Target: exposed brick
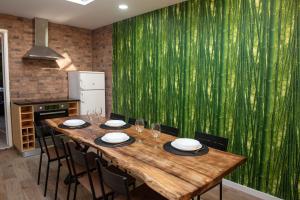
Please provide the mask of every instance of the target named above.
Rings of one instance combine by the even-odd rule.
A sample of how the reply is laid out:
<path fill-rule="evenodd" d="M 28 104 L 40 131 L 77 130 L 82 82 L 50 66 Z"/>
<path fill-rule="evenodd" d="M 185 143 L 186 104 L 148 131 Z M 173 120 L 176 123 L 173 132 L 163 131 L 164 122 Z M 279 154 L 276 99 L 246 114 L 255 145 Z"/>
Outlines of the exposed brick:
<path fill-rule="evenodd" d="M 19 99 L 32 99 L 55 98 L 66 98 L 68 94 L 67 68 L 59 70 L 57 68 L 58 66 L 56 62 L 35 60 L 26 60 L 22 59 L 23 55 L 33 46 L 34 40 L 34 31 L 33 20 L 7 15 L 0 14 L 0 28 L 8 30 L 9 46 L 10 83 L 11 97 L 12 100 Z M 49 46 L 61 54 L 66 54 L 70 57 L 75 70 L 92 70 L 92 31 L 58 24 L 49 23 Z M 52 69 L 43 69 L 45 68 L 54 68 Z"/>
<path fill-rule="evenodd" d="M 10 88 L 11 100 L 23 99 L 68 98 L 68 88 L 67 71 L 73 70 L 88 71 L 103 71 L 106 75 L 106 108 L 107 114 L 110 114 L 112 107 L 112 56 L 113 52 L 112 39 L 112 25 L 99 28 L 95 30 L 90 30 L 63 25 L 59 24 L 49 23 L 49 47 L 63 55 L 69 57 L 58 62 L 62 69 L 57 69 L 58 65 L 56 62 L 36 60 L 26 60 L 22 59 L 23 55 L 34 45 L 34 31 L 33 20 L 9 15 L 0 14 L 0 29 L 8 29 L 9 39 Z"/>
<path fill-rule="evenodd" d="M 102 27 L 97 29 L 92 32 L 92 37 L 93 45 L 92 43 L 93 53 L 93 70 L 96 71 L 101 71 L 105 72 L 106 76 L 106 112 L 108 116 L 111 112 L 112 108 L 112 53 L 113 52 L 112 39 L 113 26 L 108 24 L 108 26 Z"/>

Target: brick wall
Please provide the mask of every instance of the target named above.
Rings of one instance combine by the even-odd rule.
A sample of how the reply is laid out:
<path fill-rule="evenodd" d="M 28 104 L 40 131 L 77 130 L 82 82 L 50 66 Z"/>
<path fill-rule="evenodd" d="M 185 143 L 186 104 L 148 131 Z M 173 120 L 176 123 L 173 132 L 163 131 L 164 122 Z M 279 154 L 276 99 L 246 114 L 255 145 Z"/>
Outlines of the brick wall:
<path fill-rule="evenodd" d="M 67 70 L 92 70 L 92 31 L 68 26 L 49 23 L 49 46 L 67 58 L 57 63 L 55 61 L 25 60 L 22 59 L 23 55 L 33 46 L 34 38 L 33 20 L 23 18 L 0 14 L 0 28 L 8 30 L 9 38 L 9 48 L 10 80 L 11 98 L 12 100 L 19 99 L 30 99 L 53 98 L 66 98 L 68 95 L 68 89 Z"/>
<path fill-rule="evenodd" d="M 33 46 L 34 40 L 34 31 L 33 20 L 14 16 L 0 14 L 0 28 L 8 30 L 9 36 L 9 52 L 11 100 L 58 98 L 64 98 L 68 97 L 68 86 L 67 71 L 73 70 L 88 71 L 104 71 L 106 75 L 106 110 L 108 115 L 111 111 L 112 105 L 112 25 L 100 28 L 93 31 L 59 24 L 49 23 L 49 46 L 66 58 L 62 60 L 58 61 L 25 60 L 21 58 Z"/>
<path fill-rule="evenodd" d="M 96 71 L 101 71 L 105 72 L 106 78 L 106 114 L 110 114 L 112 107 L 112 57 L 113 53 L 112 40 L 112 25 L 102 27 L 93 31 L 92 35 L 93 47 L 93 70 Z"/>

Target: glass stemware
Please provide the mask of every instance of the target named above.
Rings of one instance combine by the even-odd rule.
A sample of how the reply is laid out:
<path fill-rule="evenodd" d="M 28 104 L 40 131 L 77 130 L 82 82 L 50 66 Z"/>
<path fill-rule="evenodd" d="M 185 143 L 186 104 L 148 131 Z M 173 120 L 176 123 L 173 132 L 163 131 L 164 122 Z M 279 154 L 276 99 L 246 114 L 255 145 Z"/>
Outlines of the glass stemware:
<path fill-rule="evenodd" d="M 100 123 L 102 122 L 102 108 L 100 108 L 97 113 L 97 116 Z"/>
<path fill-rule="evenodd" d="M 97 111 L 96 107 L 93 111 L 92 117 L 95 122 L 97 123 L 98 113 L 97 115 Z"/>
<path fill-rule="evenodd" d="M 92 111 L 91 110 L 87 110 L 87 117 L 89 122 L 92 123 Z"/>
<path fill-rule="evenodd" d="M 140 137 L 144 129 L 145 123 L 144 125 L 144 120 L 142 119 L 137 119 L 135 123 L 135 127 L 137 131 L 140 135 Z M 142 142 L 141 138 L 139 141 L 140 142 Z"/>
<path fill-rule="evenodd" d="M 151 126 L 151 132 L 154 139 L 157 144 L 157 141 L 161 134 L 161 127 L 159 123 L 152 123 Z M 156 148 L 157 148 L 156 144 L 155 147 Z"/>
<path fill-rule="evenodd" d="M 96 122 L 97 118 L 97 114 L 96 109 L 91 109 L 87 111 L 87 115 L 88 119 L 91 124 L 94 122 Z"/>

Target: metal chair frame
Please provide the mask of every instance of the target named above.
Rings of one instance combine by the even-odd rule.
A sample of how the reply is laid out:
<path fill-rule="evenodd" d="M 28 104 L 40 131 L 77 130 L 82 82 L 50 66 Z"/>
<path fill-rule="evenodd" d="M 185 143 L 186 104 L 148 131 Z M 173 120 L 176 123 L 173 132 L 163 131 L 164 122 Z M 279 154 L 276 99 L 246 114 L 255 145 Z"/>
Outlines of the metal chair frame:
<path fill-rule="evenodd" d="M 199 140 L 202 143 L 208 146 L 209 147 L 217 149 L 223 151 L 227 151 L 228 141 L 228 139 L 223 137 L 213 135 L 197 131 L 195 133 L 195 139 Z M 220 200 L 222 200 L 223 195 L 222 192 L 222 179 L 220 182 L 214 185 L 203 192 L 204 193 L 208 191 L 218 185 L 219 185 L 220 189 L 219 196 Z M 200 200 L 200 195 L 198 195 L 196 200 Z"/>
<path fill-rule="evenodd" d="M 57 142 L 58 136 L 55 135 L 55 131 L 53 129 L 47 130 L 50 134 L 50 137 L 52 141 L 53 145 L 54 151 L 55 149 L 56 157 L 52 159 L 49 152 L 49 148 L 46 141 L 43 131 L 45 131 L 46 126 L 40 126 L 35 124 L 35 130 L 37 137 L 38 142 L 41 150 L 39 162 L 38 179 L 37 183 L 39 186 L 40 182 L 41 168 L 43 156 L 44 152 L 47 156 L 48 161 L 47 164 L 46 173 L 46 177 L 44 189 L 44 196 L 46 196 L 47 192 L 48 181 L 49 173 L 50 163 L 55 162 L 57 162 L 57 174 L 55 192 L 55 199 L 57 199 L 58 185 L 59 182 L 60 168 L 62 166 L 61 161 L 61 159 L 65 159 L 67 154 L 63 155 L 59 155 L 58 147 L 59 145 Z"/>

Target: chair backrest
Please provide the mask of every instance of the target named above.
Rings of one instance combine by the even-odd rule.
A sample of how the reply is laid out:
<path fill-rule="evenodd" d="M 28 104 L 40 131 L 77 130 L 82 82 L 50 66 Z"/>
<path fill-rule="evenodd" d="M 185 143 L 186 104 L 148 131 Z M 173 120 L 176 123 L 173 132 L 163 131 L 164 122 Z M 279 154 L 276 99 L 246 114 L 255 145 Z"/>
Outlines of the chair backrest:
<path fill-rule="evenodd" d="M 73 175 L 74 173 L 72 171 L 70 158 L 70 154 L 68 150 L 67 149 L 66 144 L 64 140 L 64 138 L 59 138 L 61 144 L 65 157 L 67 165 L 68 170 L 70 175 Z M 69 143 L 71 143 L 70 141 Z"/>
<path fill-rule="evenodd" d="M 86 174 L 87 172 L 89 182 L 93 197 L 93 199 L 96 199 L 96 195 L 93 182 L 92 177 L 90 173 L 91 170 L 88 163 L 86 154 L 80 146 L 73 144 L 75 143 L 68 142 L 67 144 L 66 142 L 67 150 L 69 153 L 70 160 L 71 164 L 71 171 L 74 173 L 72 174 L 76 179 L 77 182 L 79 172 L 76 171 L 76 168 L 86 169 Z"/>
<path fill-rule="evenodd" d="M 66 144 L 68 155 L 69 153 L 70 162 L 72 170 L 72 175 L 75 176 L 79 173 L 76 170 L 76 166 L 80 166 L 80 167 L 85 169 L 86 168 L 85 163 L 85 158 L 83 153 L 82 152 L 82 148 L 78 146 L 74 145 L 74 143 L 68 142 Z"/>
<path fill-rule="evenodd" d="M 102 164 L 100 158 L 97 158 L 96 160 L 97 164 L 97 168 L 99 173 L 100 181 L 101 179 L 101 184 L 102 194 L 104 194 L 106 198 L 107 196 L 107 194 L 105 190 L 104 184 L 110 188 L 116 193 L 126 196 L 128 200 L 130 199 L 127 178 L 128 177 L 122 176 L 111 171 Z"/>
<path fill-rule="evenodd" d="M 38 124 L 34 123 L 35 132 L 39 145 L 41 149 L 41 152 L 43 152 L 43 147 L 44 145 L 42 139 L 43 141 L 43 133 L 41 129 L 42 129 L 42 127 L 37 125 Z"/>
<path fill-rule="evenodd" d="M 179 130 L 180 129 L 176 128 L 170 126 L 164 125 L 160 125 L 161 127 L 161 132 L 174 136 L 178 137 L 179 131 Z"/>
<path fill-rule="evenodd" d="M 123 115 L 118 114 L 114 113 L 111 113 L 110 115 L 110 119 L 118 120 L 122 120 L 125 121 L 125 116 Z"/>
<path fill-rule="evenodd" d="M 47 142 L 46 138 L 51 138 L 55 151 L 57 159 L 58 157 L 58 159 L 63 155 L 61 155 L 58 153 L 63 151 L 59 151 L 59 149 L 63 150 L 64 146 L 60 137 L 55 134 L 55 130 L 48 126 L 42 123 L 39 124 L 39 125 L 35 123 L 34 126 L 35 126 L 35 130 L 38 142 L 42 153 L 46 151 L 46 153 L 48 157 L 49 160 L 50 158 L 49 150 L 47 146 L 52 144 L 47 144 Z M 46 135 L 48 136 L 45 136 Z"/>
<path fill-rule="evenodd" d="M 50 156 L 48 147 L 45 136 L 45 133 L 48 133 L 52 131 L 50 130 L 49 126 L 46 126 L 42 124 L 37 125 L 39 124 L 34 123 L 34 125 L 35 131 L 40 148 L 41 152 L 42 153 L 46 152 L 46 154 L 49 160 L 50 158 Z"/>
<path fill-rule="evenodd" d="M 129 116 L 128 123 L 128 124 L 135 125 L 136 119 L 134 118 L 130 118 Z"/>
<path fill-rule="evenodd" d="M 57 132 L 53 129 L 51 129 L 50 133 L 49 131 L 51 139 L 56 153 L 57 157 L 60 158 L 60 156 L 63 156 L 58 153 L 61 152 L 63 151 L 59 151 L 59 149 L 62 150 L 64 150 L 65 146 L 64 147 L 64 142 L 63 138 L 58 135 L 54 134 Z M 66 153 L 65 155 L 67 155 Z"/>
<path fill-rule="evenodd" d="M 195 134 L 195 139 L 199 140 L 202 143 L 210 147 L 223 151 L 227 151 L 228 142 L 228 138 L 226 138 L 209 134 L 196 131 Z"/>
<path fill-rule="evenodd" d="M 129 116 L 128 123 L 128 124 L 135 125 L 136 119 L 134 118 L 130 118 Z M 148 123 L 145 119 L 144 122 L 144 126 L 147 127 Z"/>

